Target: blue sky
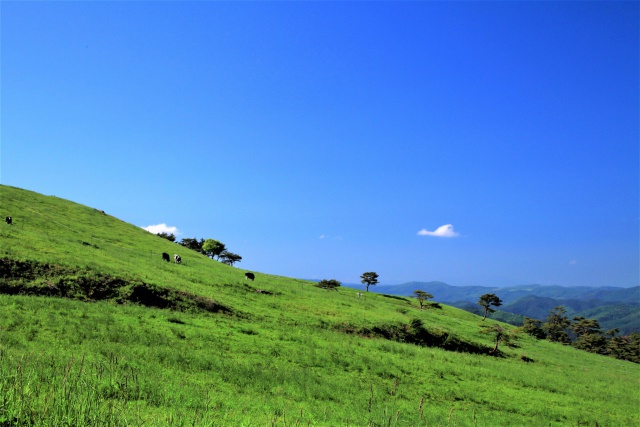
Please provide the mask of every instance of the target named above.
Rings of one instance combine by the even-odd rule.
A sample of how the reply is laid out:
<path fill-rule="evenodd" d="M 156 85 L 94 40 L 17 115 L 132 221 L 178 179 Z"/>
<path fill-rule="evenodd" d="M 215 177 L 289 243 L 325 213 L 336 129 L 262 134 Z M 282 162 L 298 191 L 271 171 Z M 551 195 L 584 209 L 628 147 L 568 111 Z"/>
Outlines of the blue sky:
<path fill-rule="evenodd" d="M 364 271 L 377 271 L 383 284 L 438 280 L 455 285 L 508 285 L 531 284 L 635 286 L 639 284 L 639 116 L 639 2 L 19 2 L 1 2 L 1 136 L 0 183 L 72 200 L 104 211 L 141 227 L 160 224 L 177 228 L 178 237 L 216 238 L 243 257 L 240 268 L 295 277 L 357 282 Z"/>

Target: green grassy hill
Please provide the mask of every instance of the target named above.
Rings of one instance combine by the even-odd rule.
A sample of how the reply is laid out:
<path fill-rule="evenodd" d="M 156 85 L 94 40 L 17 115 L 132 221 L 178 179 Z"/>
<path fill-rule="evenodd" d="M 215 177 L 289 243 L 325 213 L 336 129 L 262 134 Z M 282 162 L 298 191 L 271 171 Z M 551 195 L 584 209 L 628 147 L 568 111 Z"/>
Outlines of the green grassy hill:
<path fill-rule="evenodd" d="M 488 354 L 493 347 L 492 336 L 480 333 L 481 328 L 495 322 L 449 306 L 421 311 L 415 300 L 369 293 L 359 299 L 356 290 L 345 288 L 329 291 L 313 287 L 314 283 L 256 272 L 256 282 L 244 282 L 244 270 L 226 266 L 90 207 L 12 187 L 0 186 L 0 217 L 12 216 L 14 225 L 0 224 L 0 426 L 60 425 L 321 426 L 561 426 L 569 425 L 640 426 L 640 366 L 520 335 L 512 348 L 501 345 L 499 355 Z M 182 264 L 162 262 L 161 253 L 181 254 Z M 516 334 L 515 327 L 501 325 Z"/>

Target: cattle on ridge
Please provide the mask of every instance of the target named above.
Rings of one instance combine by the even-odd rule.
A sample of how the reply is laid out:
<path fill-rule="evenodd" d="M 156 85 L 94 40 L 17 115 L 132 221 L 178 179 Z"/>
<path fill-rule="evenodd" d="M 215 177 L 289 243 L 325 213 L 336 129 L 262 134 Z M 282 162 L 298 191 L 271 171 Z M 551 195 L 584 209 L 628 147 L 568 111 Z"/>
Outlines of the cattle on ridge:
<path fill-rule="evenodd" d="M 5 220 L 6 223 L 10 225 L 12 225 L 12 218 L 11 216 L 7 216 Z"/>
<path fill-rule="evenodd" d="M 178 254 L 174 254 L 174 259 L 175 263 L 180 264 L 181 262 L 181 258 Z"/>
<path fill-rule="evenodd" d="M 170 255 L 167 253 L 162 253 L 162 259 L 167 262 L 170 262 Z"/>
<path fill-rule="evenodd" d="M 245 280 L 250 279 L 248 280 L 254 281 L 255 279 L 255 275 L 253 273 L 247 272 L 245 274 Z"/>

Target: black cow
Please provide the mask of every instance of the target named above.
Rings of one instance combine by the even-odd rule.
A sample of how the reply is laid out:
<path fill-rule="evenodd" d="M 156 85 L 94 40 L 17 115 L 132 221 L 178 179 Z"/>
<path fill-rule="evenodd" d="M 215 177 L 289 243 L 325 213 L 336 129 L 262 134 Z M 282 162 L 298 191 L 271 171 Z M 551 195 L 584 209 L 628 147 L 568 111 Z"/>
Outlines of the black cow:
<path fill-rule="evenodd" d="M 255 277 L 256 276 L 252 273 L 248 272 L 246 273 L 245 274 L 245 280 L 250 279 L 248 280 L 254 281 Z"/>
<path fill-rule="evenodd" d="M 178 254 L 174 254 L 174 259 L 175 263 L 180 264 L 181 262 L 181 258 Z"/>
<path fill-rule="evenodd" d="M 12 223 L 12 217 L 8 216 L 7 216 L 5 220 L 7 224 L 11 225 Z"/>
<path fill-rule="evenodd" d="M 167 253 L 162 253 L 162 259 L 165 261 L 170 262 L 170 255 Z"/>

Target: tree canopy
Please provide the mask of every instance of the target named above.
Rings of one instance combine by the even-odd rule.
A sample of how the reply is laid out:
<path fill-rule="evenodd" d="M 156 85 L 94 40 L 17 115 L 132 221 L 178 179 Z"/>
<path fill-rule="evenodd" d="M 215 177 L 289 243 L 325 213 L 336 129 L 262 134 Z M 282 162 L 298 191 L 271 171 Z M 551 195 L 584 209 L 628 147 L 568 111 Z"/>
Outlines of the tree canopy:
<path fill-rule="evenodd" d="M 360 282 L 366 285 L 366 290 L 368 293 L 369 287 L 369 286 L 378 284 L 378 274 L 374 272 L 365 272 L 359 277 L 363 280 Z"/>
<path fill-rule="evenodd" d="M 568 343 L 570 340 L 566 330 L 570 326 L 570 322 L 566 314 L 566 310 L 561 306 L 555 306 L 549 313 L 546 321 L 543 325 L 543 329 L 547 335 L 547 339 L 552 342 Z"/>
<path fill-rule="evenodd" d="M 173 234 L 172 233 L 160 232 L 161 233 L 156 233 L 157 236 L 164 238 L 171 241 L 171 242 L 175 242 L 176 238 L 177 237 Z"/>
<path fill-rule="evenodd" d="M 479 297 L 477 304 L 484 308 L 484 315 L 482 320 L 485 321 L 486 317 L 489 312 L 494 312 L 496 311 L 490 307 L 493 306 L 498 306 L 502 305 L 502 300 L 494 294 L 484 294 Z"/>
<path fill-rule="evenodd" d="M 419 301 L 420 308 L 422 311 L 425 302 L 429 299 L 433 298 L 434 296 L 433 295 L 421 290 L 417 290 L 413 292 L 415 298 Z"/>
<path fill-rule="evenodd" d="M 504 328 L 497 323 L 495 324 L 484 328 L 479 332 L 486 334 L 494 334 L 494 348 L 489 353 L 494 353 L 498 351 L 499 344 L 511 345 L 513 338 L 509 331 Z"/>
<path fill-rule="evenodd" d="M 314 286 L 324 289 L 331 290 L 337 290 L 337 288 L 341 286 L 341 282 L 337 281 L 339 280 L 332 279 L 326 280 L 328 279 L 323 279 Z"/>
<path fill-rule="evenodd" d="M 196 251 L 203 254 L 202 247 L 204 243 L 204 239 L 200 239 L 199 242 L 197 238 L 184 238 L 178 243 L 181 245 L 189 249 L 195 250 Z"/>
<path fill-rule="evenodd" d="M 216 257 L 220 258 L 220 255 L 226 251 L 226 245 L 214 239 L 206 239 L 202 246 L 202 250 L 206 256 L 212 258 Z"/>
<path fill-rule="evenodd" d="M 242 259 L 242 257 L 238 255 L 225 250 L 225 251 L 220 254 L 218 258 L 218 260 L 225 264 L 232 266 L 235 262 L 240 262 Z"/>

